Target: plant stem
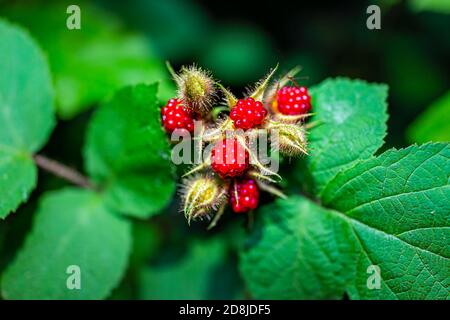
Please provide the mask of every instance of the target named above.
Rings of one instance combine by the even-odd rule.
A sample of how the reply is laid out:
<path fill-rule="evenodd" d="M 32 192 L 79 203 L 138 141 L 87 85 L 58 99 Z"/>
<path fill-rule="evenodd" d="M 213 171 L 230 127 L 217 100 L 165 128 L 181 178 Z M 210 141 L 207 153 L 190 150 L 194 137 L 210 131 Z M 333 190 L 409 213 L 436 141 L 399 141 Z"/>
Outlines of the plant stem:
<path fill-rule="evenodd" d="M 48 158 L 42 155 L 36 154 L 33 158 L 37 166 L 51 173 L 72 183 L 81 187 L 88 189 L 95 189 L 94 185 L 89 181 L 89 179 L 77 171 L 69 167 L 54 160 Z"/>

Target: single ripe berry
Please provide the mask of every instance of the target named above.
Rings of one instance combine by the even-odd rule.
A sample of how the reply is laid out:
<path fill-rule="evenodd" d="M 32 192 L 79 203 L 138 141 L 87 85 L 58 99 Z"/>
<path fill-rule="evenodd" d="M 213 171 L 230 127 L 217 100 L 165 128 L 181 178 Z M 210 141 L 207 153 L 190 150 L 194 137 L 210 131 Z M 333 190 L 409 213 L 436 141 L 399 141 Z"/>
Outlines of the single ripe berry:
<path fill-rule="evenodd" d="M 161 110 L 162 122 L 165 129 L 168 133 L 172 133 L 176 129 L 183 129 L 193 133 L 194 129 L 194 126 L 195 112 L 194 112 L 183 105 L 181 100 L 175 98 L 171 98 L 167 103 Z"/>
<path fill-rule="evenodd" d="M 230 200 L 233 211 L 237 213 L 244 213 L 256 208 L 259 202 L 259 191 L 257 185 L 255 181 L 251 179 L 244 179 L 242 180 L 236 180 L 231 186 L 229 191 L 230 195 Z"/>
<path fill-rule="evenodd" d="M 277 95 L 277 104 L 279 112 L 286 115 L 295 115 L 304 114 L 308 112 L 311 108 L 311 98 L 306 87 L 295 87 L 285 86 L 278 90 Z"/>
<path fill-rule="evenodd" d="M 249 165 L 249 154 L 241 144 L 234 138 L 229 139 L 224 139 L 217 142 L 213 147 L 211 151 L 211 168 L 222 178 L 230 178 L 239 176 L 243 174 L 247 169 Z"/>
<path fill-rule="evenodd" d="M 230 117 L 234 122 L 235 127 L 245 130 L 249 129 L 261 124 L 264 120 L 267 114 L 267 110 L 263 106 L 263 104 L 259 101 L 255 101 L 253 98 L 249 97 L 245 99 L 239 99 L 236 105 L 231 109 L 230 113 Z"/>

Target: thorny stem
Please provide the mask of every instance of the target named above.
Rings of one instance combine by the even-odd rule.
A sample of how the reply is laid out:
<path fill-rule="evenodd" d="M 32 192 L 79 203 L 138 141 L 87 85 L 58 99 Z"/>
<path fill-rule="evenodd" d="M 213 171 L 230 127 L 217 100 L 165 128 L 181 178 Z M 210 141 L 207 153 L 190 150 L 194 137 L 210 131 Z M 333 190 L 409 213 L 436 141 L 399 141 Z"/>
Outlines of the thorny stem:
<path fill-rule="evenodd" d="M 56 161 L 39 154 L 35 154 L 33 158 L 37 166 L 53 174 L 74 184 L 87 189 L 95 189 L 94 185 L 89 181 L 89 179 L 77 171 L 67 166 Z"/>

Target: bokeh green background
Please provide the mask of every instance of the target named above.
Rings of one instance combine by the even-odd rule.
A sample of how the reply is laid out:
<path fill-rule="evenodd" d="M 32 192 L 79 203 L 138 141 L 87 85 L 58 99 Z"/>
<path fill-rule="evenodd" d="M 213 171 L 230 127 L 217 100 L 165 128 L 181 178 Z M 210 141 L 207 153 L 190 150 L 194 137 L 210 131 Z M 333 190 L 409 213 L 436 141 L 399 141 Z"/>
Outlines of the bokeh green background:
<path fill-rule="evenodd" d="M 25 27 L 37 40 L 47 54 L 54 77 L 57 109 L 60 121 L 43 153 L 82 171 L 81 149 L 86 125 L 95 106 L 117 88 L 129 83 L 161 81 L 160 99 L 168 99 L 175 91 L 163 62 L 168 60 L 176 67 L 194 62 L 212 71 L 215 77 L 237 92 L 244 92 L 245 86 L 255 82 L 278 62 L 283 72 L 298 64 L 304 67 L 297 82 L 304 85 L 313 85 L 330 76 L 344 76 L 389 84 L 389 117 L 386 148 L 430 141 L 450 141 L 450 0 L 409 0 L 309 2 L 249 1 L 142 0 L 126 1 L 0 1 L 0 15 Z M 164 214 L 146 222 L 136 222 L 134 230 L 134 250 L 127 275 L 111 298 L 173 298 L 172 283 L 178 283 L 186 292 L 178 291 L 178 298 L 246 298 L 231 248 L 238 243 L 237 227 L 243 220 L 227 219 L 213 232 L 206 233 L 204 224 L 187 227 L 175 199 Z M 30 226 L 38 197 L 45 191 L 61 187 L 65 183 L 45 173 L 40 173 L 40 183 L 30 202 L 0 225 L 0 272 L 10 260 Z M 66 30 L 66 9 L 69 4 L 78 4 L 81 9 L 81 30 Z M 366 29 L 366 6 L 375 3 L 381 7 L 381 30 Z M 226 238 L 225 242 L 209 240 L 211 234 Z M 156 293 L 146 288 L 161 288 Z M 207 246 L 198 245 L 207 240 Z"/>

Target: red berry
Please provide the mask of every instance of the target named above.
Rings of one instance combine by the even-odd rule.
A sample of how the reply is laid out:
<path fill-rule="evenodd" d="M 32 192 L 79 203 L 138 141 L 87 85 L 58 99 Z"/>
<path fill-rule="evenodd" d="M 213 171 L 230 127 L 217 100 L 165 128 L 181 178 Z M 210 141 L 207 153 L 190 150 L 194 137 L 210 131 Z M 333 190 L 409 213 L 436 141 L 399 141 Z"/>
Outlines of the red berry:
<path fill-rule="evenodd" d="M 194 112 L 183 105 L 181 100 L 174 98 L 169 100 L 165 106 L 161 110 L 162 122 L 165 129 L 168 133 L 172 133 L 176 129 L 183 129 L 193 133 L 194 129 L 194 126 L 195 112 Z"/>
<path fill-rule="evenodd" d="M 307 113 L 311 108 L 311 98 L 306 87 L 295 87 L 285 86 L 278 90 L 277 95 L 277 103 L 279 112 L 286 115 L 297 115 Z"/>
<path fill-rule="evenodd" d="M 224 139 L 217 142 L 213 147 L 211 151 L 211 168 L 223 178 L 230 177 L 236 177 L 241 175 L 245 172 L 249 165 L 249 154 L 242 145 L 238 142 L 236 138 L 230 139 Z"/>
<path fill-rule="evenodd" d="M 233 211 L 237 213 L 244 213 L 256 208 L 259 202 L 259 191 L 257 185 L 255 181 L 251 179 L 245 179 L 241 180 L 236 180 L 231 186 L 229 191 L 230 193 L 230 200 L 232 207 Z"/>
<path fill-rule="evenodd" d="M 249 97 L 245 99 L 239 99 L 236 105 L 232 108 L 230 113 L 230 117 L 234 122 L 235 127 L 245 130 L 249 129 L 261 124 L 264 120 L 267 114 L 267 110 L 263 106 L 263 104 L 259 101 L 255 101 L 253 98 Z"/>

